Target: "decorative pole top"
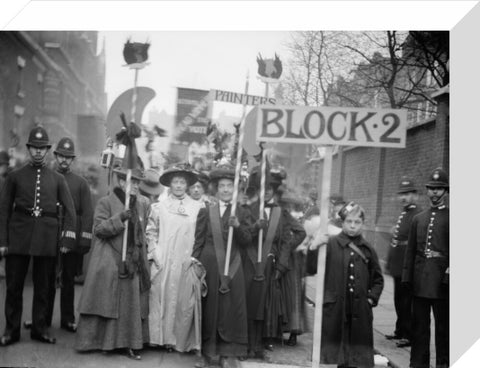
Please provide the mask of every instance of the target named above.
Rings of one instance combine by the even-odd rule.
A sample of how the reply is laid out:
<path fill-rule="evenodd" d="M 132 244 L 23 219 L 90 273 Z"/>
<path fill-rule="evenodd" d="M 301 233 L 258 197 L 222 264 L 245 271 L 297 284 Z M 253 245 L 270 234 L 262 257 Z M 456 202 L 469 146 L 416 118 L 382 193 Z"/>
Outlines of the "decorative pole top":
<path fill-rule="evenodd" d="M 147 65 L 148 55 L 148 50 L 151 44 L 147 42 L 143 43 L 137 42 L 130 42 L 130 39 L 128 39 L 124 46 L 123 53 L 124 59 L 127 64 L 124 66 L 128 66 L 131 69 L 143 69 Z"/>

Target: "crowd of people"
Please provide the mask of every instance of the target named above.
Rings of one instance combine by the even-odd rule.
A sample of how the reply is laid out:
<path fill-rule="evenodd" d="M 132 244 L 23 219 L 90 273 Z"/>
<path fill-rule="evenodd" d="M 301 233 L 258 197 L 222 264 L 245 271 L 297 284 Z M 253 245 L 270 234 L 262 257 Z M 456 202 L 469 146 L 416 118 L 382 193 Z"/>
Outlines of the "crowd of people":
<path fill-rule="evenodd" d="M 112 190 L 93 207 L 87 182 L 69 168 L 75 158 L 74 142 L 69 138 L 61 138 L 54 151 L 56 170 L 49 169 L 45 159 L 51 147 L 46 129 L 35 127 L 27 139 L 30 162 L 1 176 L 0 183 L 0 256 L 5 258 L 6 292 L 5 309 L 6 326 L 0 346 L 7 346 L 20 340 L 24 282 L 31 259 L 33 263 L 33 297 L 32 320 L 23 322 L 32 339 L 51 344 L 57 342 L 50 332 L 56 287 L 61 285 L 60 306 L 61 328 L 76 334 L 75 349 L 79 351 L 118 351 L 135 360 L 141 359 L 141 350 L 146 346 L 197 354 L 196 368 L 223 365 L 230 356 L 239 359 L 265 359 L 266 350 L 274 350 L 279 341 L 289 346 L 297 345 L 297 336 L 305 332 L 305 276 L 316 274 L 319 247 L 327 247 L 323 311 L 321 362 L 346 367 L 374 367 L 372 309 L 377 305 L 384 286 L 384 279 L 376 252 L 362 234 L 366 213 L 361 206 L 338 195 L 331 195 L 328 231 L 323 235 L 319 230 L 319 212 L 314 192 L 307 207 L 293 192 L 285 189 L 285 172 L 268 167 L 263 181 L 258 166 L 252 169 L 247 185 L 241 189 L 236 204 L 235 168 L 228 164 L 219 165 L 208 172 L 196 171 L 188 165 L 176 164 L 160 173 L 153 169 L 115 167 Z M 404 177 L 397 192 L 404 207 L 393 233 L 387 267 L 395 282 L 396 331 L 388 339 L 399 339 L 398 346 L 412 346 L 411 367 L 420 368 L 429 365 L 430 307 L 434 311 L 438 367 L 448 367 L 448 208 L 445 203 L 449 187 L 446 172 L 436 168 L 426 186 L 431 208 L 422 212 L 416 205 L 418 194 L 412 180 Z M 74 297 L 74 278 L 84 255 L 89 252 L 90 258 L 77 310 L 78 324 L 75 318 Z"/>

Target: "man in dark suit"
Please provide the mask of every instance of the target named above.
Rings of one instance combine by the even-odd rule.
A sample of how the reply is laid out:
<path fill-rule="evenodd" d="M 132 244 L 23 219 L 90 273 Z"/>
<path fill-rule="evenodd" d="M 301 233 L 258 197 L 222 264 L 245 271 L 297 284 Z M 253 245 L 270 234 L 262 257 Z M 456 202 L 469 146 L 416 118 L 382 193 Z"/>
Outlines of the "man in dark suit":
<path fill-rule="evenodd" d="M 397 319 L 394 333 L 385 337 L 390 340 L 399 339 L 396 346 L 401 347 L 410 346 L 411 332 L 411 320 L 412 296 L 411 289 L 403 287 L 401 283 L 406 248 L 408 243 L 408 237 L 412 220 L 415 215 L 422 211 L 417 205 L 418 197 L 417 190 L 413 180 L 405 176 L 401 178 L 397 193 L 399 201 L 404 206 L 399 216 L 393 232 L 387 259 L 387 268 L 394 281 L 394 302 Z"/>
<path fill-rule="evenodd" d="M 435 334 L 436 368 L 445 368 L 449 367 L 449 209 L 445 203 L 449 188 L 447 173 L 441 167 L 432 171 L 429 181 L 426 183 L 427 193 L 430 203 L 430 208 L 422 212 L 414 217 L 411 225 L 405 259 L 402 281 L 413 288 L 412 350 L 411 348 L 410 368 L 428 368 L 430 364 L 430 314 L 432 309 L 435 321 Z"/>
<path fill-rule="evenodd" d="M 74 248 L 76 215 L 72 198 L 64 177 L 46 166 L 45 158 L 51 146 L 45 128 L 36 127 L 30 131 L 27 146 L 31 161 L 24 166 L 8 174 L 0 200 L 0 254 L 6 255 L 6 282 L 7 290 L 5 304 L 6 327 L 4 334 L 0 339 L 0 347 L 19 341 L 23 300 L 23 287 L 30 260 L 33 257 L 33 285 L 34 289 L 31 338 L 45 343 L 56 343 L 55 338 L 48 334 L 46 321 L 50 275 L 55 266 L 59 233 L 59 223 L 57 215 L 58 203 L 65 209 L 65 218 L 59 250 L 64 253 Z"/>

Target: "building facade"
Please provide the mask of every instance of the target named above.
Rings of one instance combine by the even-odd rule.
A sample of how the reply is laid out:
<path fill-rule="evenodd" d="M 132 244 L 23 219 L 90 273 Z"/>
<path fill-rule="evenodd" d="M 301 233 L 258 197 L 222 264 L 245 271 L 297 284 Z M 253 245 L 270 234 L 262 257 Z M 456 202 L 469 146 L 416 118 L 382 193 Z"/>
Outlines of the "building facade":
<path fill-rule="evenodd" d="M 82 160 L 97 161 L 104 146 L 105 136 L 104 122 L 107 108 L 105 89 L 105 59 L 104 48 L 97 54 L 98 42 L 98 33 L 91 31 L 87 32 L 75 31 L 12 31 L 0 33 L 0 149 L 6 149 L 19 163 L 25 158 L 26 152 L 25 145 L 28 133 L 34 126 L 41 125 L 48 131 L 51 141 L 55 142 L 63 136 L 71 136 L 76 144 L 76 148 Z"/>

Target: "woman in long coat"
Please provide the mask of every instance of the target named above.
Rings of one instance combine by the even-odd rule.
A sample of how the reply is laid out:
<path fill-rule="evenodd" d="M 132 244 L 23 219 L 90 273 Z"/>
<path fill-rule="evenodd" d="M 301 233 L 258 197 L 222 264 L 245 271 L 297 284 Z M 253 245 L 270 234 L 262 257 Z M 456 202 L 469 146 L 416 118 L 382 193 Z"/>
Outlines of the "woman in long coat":
<path fill-rule="evenodd" d="M 202 352 L 205 359 L 198 363 L 195 367 L 206 367 L 212 358 L 220 357 L 221 362 L 225 357 L 233 356 L 238 357 L 245 356 L 247 351 L 247 311 L 245 297 L 245 286 L 242 263 L 239 248 L 247 246 L 251 241 L 251 227 L 253 223 L 249 211 L 241 207 L 237 207 L 236 216 L 231 216 L 230 202 L 233 197 L 234 180 L 235 172 L 232 166 L 215 168 L 210 175 L 211 179 L 217 187 L 218 203 L 202 208 L 198 215 L 196 226 L 195 239 L 192 256 L 200 261 L 206 269 L 206 280 L 208 291 L 202 302 Z M 229 225 L 234 227 L 228 277 L 224 275 L 224 269 Z"/>
<path fill-rule="evenodd" d="M 174 166 L 164 172 L 160 178 L 160 183 L 170 188 L 168 197 L 152 205 L 146 228 L 146 234 L 148 245 L 148 259 L 152 261 L 151 268 L 152 285 L 149 300 L 150 306 L 149 327 L 151 344 L 175 348 L 177 331 L 175 331 L 175 324 L 177 304 L 179 297 L 180 284 L 183 263 L 190 258 L 194 240 L 195 224 L 201 204 L 189 197 L 186 193 L 188 187 L 196 181 L 196 175 L 188 169 L 178 166 Z M 179 335 L 184 335 L 186 331 L 178 331 Z"/>
<path fill-rule="evenodd" d="M 322 326 L 321 364 L 336 364 L 347 367 L 370 368 L 374 367 L 373 339 L 373 315 L 372 308 L 377 305 L 384 285 L 382 273 L 375 250 L 363 237 L 360 232 L 365 218 L 364 210 L 356 204 L 351 202 L 340 210 L 340 215 L 343 221 L 341 233 L 328 239 L 326 258 Z M 314 257 L 307 265 L 315 267 L 318 254 L 318 249 L 307 252 L 307 258 Z M 315 273 L 313 269 L 308 269 L 309 273 Z"/>
<path fill-rule="evenodd" d="M 148 294 L 150 282 L 144 232 L 149 203 L 148 199 L 138 194 L 138 185 L 144 174 L 138 170 L 133 170 L 131 184 L 130 210 L 125 210 L 125 202 L 126 172 L 119 168 L 116 172 L 118 183 L 111 194 L 99 200 L 95 210 L 93 231 L 94 236 L 92 253 L 79 305 L 80 315 L 76 339 L 76 349 L 80 351 L 95 350 L 108 351 L 121 348 L 126 350 L 128 358 L 141 359 L 136 350 L 142 349 L 144 343 L 149 342 L 148 323 Z M 128 233 L 126 263 L 121 260 L 123 239 L 125 228 L 124 223 L 128 219 Z"/>

